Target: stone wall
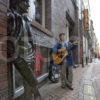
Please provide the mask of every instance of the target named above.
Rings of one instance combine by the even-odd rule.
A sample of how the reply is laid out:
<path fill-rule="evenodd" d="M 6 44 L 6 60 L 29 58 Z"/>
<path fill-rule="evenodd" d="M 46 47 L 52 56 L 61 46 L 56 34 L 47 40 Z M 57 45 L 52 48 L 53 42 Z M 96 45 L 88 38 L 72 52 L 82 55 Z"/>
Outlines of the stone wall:
<path fill-rule="evenodd" d="M 67 35 L 68 33 L 68 28 L 67 30 L 68 22 L 66 19 L 66 11 L 68 11 L 72 19 L 75 20 L 75 10 L 71 0 L 52 0 L 51 7 L 52 11 L 51 9 L 52 21 L 51 25 L 52 29 L 51 27 L 53 34 L 54 32 L 54 36 L 57 37 L 58 37 L 58 34 L 62 32 L 66 33 Z"/>
<path fill-rule="evenodd" d="M 72 36 L 78 36 L 79 31 L 78 30 L 78 8 L 75 6 L 73 4 L 71 0 L 52 0 L 51 5 L 51 30 L 54 34 L 54 37 L 58 38 L 59 34 L 60 33 L 62 32 L 66 34 L 66 38 L 68 41 L 71 37 Z M 78 63 L 78 61 L 79 57 L 78 59 L 79 53 L 78 55 L 79 49 L 78 51 L 79 46 L 76 50 L 75 49 L 73 53 L 74 55 L 75 63 Z M 67 11 L 74 23 L 74 25 L 71 25 L 71 23 L 69 23 L 66 17 L 66 11 Z"/>

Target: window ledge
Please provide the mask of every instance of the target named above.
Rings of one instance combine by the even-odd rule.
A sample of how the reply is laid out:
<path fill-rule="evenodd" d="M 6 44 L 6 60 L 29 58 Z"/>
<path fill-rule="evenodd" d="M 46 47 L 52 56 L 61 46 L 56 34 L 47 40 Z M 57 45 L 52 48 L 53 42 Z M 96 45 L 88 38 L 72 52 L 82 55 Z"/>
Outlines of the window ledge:
<path fill-rule="evenodd" d="M 43 32 L 47 35 L 51 37 L 53 37 L 53 33 L 48 30 L 42 26 L 42 25 L 37 22 L 33 20 L 31 24 L 38 29 Z"/>

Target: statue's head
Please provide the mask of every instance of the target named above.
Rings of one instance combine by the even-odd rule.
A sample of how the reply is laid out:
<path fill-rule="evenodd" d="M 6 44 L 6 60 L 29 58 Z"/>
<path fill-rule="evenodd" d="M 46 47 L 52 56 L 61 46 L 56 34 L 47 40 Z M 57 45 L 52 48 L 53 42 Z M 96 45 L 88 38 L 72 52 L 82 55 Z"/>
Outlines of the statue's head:
<path fill-rule="evenodd" d="M 25 13 L 29 12 L 28 11 L 29 4 L 29 0 L 10 0 L 10 8 L 13 9 L 22 14 Z"/>

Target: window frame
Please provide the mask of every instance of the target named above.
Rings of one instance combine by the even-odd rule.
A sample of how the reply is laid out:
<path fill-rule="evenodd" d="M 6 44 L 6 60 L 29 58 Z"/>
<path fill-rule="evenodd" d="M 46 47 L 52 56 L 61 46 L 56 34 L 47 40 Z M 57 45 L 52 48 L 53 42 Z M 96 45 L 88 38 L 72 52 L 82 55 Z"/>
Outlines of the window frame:
<path fill-rule="evenodd" d="M 41 12 L 42 20 L 41 18 L 41 23 L 40 23 L 37 21 L 36 21 L 35 16 L 37 15 L 32 15 L 35 17 L 32 18 L 32 16 L 29 12 L 33 12 L 31 10 L 34 8 L 30 8 L 29 6 L 29 9 L 28 13 L 31 20 L 33 20 L 40 24 L 41 26 L 45 28 L 45 0 L 42 0 L 41 3 L 42 4 L 41 7 L 42 7 Z M 30 4 L 31 6 L 34 5 L 36 4 L 31 4 L 33 1 L 33 3 L 37 1 L 35 0 L 33 0 Z M 36 9 L 33 10 L 35 10 L 35 14 L 36 14 Z"/>
<path fill-rule="evenodd" d="M 23 93 L 24 95 L 24 86 L 22 84 L 21 86 L 17 88 L 15 86 L 15 81 L 16 83 L 15 79 L 16 81 L 15 76 L 15 70 L 16 70 L 14 65 L 13 63 L 12 69 L 13 73 L 12 71 L 13 75 L 13 97 L 14 99 L 22 95 Z"/>

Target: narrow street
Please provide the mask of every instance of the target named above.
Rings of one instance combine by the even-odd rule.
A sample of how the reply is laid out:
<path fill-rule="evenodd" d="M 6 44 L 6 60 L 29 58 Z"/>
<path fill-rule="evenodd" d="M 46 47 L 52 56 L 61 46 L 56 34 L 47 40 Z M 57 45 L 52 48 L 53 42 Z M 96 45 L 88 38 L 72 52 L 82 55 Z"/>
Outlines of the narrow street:
<path fill-rule="evenodd" d="M 59 86 L 61 85 L 60 82 L 55 84 L 54 84 L 50 82 L 49 82 L 43 86 L 40 90 L 42 94 L 42 95 L 44 98 L 44 100 L 100 100 L 99 98 L 100 98 L 100 72 L 100 61 L 96 60 L 92 63 L 89 63 L 88 65 L 83 68 L 81 66 L 75 69 L 73 69 L 74 75 L 74 79 L 73 84 L 74 90 L 72 91 L 71 92 L 68 88 L 64 89 L 63 89 Z"/>

